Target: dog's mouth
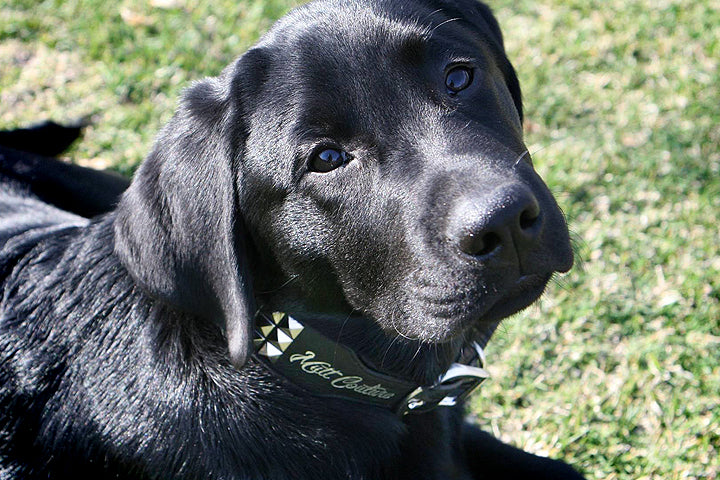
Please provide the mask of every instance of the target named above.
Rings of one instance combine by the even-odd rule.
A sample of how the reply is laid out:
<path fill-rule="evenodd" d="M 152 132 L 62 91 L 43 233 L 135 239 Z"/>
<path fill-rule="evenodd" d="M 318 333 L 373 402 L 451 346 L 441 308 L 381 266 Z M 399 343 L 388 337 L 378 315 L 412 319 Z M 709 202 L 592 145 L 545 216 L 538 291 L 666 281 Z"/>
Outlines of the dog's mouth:
<path fill-rule="evenodd" d="M 386 296 L 374 307 L 378 310 L 358 315 L 326 315 L 298 310 L 295 305 L 272 305 L 273 309 L 289 312 L 300 321 L 315 328 L 336 343 L 348 346 L 366 363 L 379 371 L 427 385 L 432 383 L 454 363 L 465 363 L 460 357 L 476 344 L 484 348 L 503 319 L 527 307 L 541 296 L 552 274 L 533 274 L 522 276 L 493 289 L 468 277 L 466 284 L 450 284 L 444 276 L 442 283 L 431 284 L 417 277 L 403 288 L 387 289 L 395 293 Z"/>
<path fill-rule="evenodd" d="M 430 298 L 417 296 L 414 302 L 398 302 L 394 305 L 405 310 L 402 315 L 403 321 L 399 320 L 399 309 L 394 315 L 378 316 L 374 322 L 385 331 L 387 344 L 379 354 L 373 351 L 363 352 L 362 357 L 377 368 L 405 378 L 411 378 L 422 384 L 430 384 L 455 363 L 468 364 L 464 353 L 473 351 L 476 345 L 484 349 L 502 320 L 529 306 L 541 296 L 552 274 L 534 274 L 522 276 L 503 288 L 502 295 L 482 295 L 482 288 L 446 297 L 436 295 Z M 350 336 L 350 345 L 354 337 Z"/>
<path fill-rule="evenodd" d="M 481 322 L 486 323 L 491 323 L 498 322 L 528 307 L 541 297 L 553 274 L 540 275 L 536 274 L 521 276 L 508 291 L 508 292 L 491 306 L 481 317 Z"/>
<path fill-rule="evenodd" d="M 402 325 L 396 321 L 390 327 L 395 333 L 405 337 L 432 344 L 442 344 L 462 342 L 467 340 L 478 341 L 483 347 L 490 337 L 484 332 L 493 331 L 502 320 L 526 308 L 541 297 L 552 275 L 553 274 L 531 274 L 522 276 L 496 293 L 488 292 L 488 288 L 472 286 L 461 291 L 455 291 L 447 295 L 421 295 L 405 305 L 407 322 Z M 474 338 L 480 332 L 480 338 Z"/>
<path fill-rule="evenodd" d="M 527 275 L 520 277 L 505 295 L 489 306 L 485 312 L 478 317 L 463 322 L 461 335 L 465 340 L 463 348 L 467 349 L 467 343 L 476 343 L 482 348 L 486 347 L 496 329 L 503 320 L 525 309 L 541 297 L 552 275 Z"/>

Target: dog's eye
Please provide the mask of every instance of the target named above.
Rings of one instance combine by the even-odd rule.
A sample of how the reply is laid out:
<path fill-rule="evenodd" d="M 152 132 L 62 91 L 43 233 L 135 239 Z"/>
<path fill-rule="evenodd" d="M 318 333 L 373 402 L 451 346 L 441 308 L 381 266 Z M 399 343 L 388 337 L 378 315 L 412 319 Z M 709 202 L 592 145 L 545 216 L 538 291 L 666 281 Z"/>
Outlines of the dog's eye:
<path fill-rule="evenodd" d="M 312 156 L 310 163 L 310 170 L 315 172 L 324 173 L 331 171 L 345 164 L 351 157 L 347 152 L 332 148 L 327 148 L 319 151 Z"/>
<path fill-rule="evenodd" d="M 457 93 L 467 88 L 472 83 L 472 71 L 469 67 L 460 66 L 454 68 L 447 73 L 445 82 L 448 90 L 448 93 L 453 94 Z"/>

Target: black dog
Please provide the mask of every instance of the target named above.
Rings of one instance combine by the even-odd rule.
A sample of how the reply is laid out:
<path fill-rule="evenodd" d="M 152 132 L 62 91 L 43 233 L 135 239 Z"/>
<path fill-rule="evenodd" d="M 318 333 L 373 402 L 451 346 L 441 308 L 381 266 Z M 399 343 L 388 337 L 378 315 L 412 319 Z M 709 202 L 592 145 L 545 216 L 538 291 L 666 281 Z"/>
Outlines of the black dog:
<path fill-rule="evenodd" d="M 479 360 L 470 346 L 487 341 L 500 320 L 537 300 L 553 272 L 569 270 L 572 260 L 565 220 L 545 185 L 534 172 L 522 138 L 520 89 L 513 69 L 505 56 L 499 26 L 487 7 L 472 0 L 322 0 L 294 11 L 219 76 L 192 85 L 116 208 L 89 221 L 82 214 L 110 209 L 117 192 L 105 198 L 76 185 L 65 174 L 51 187 L 86 201 L 62 205 L 38 170 L 50 161 L 6 150 L 0 183 L 0 478 L 60 478 L 94 475 L 98 478 L 359 479 L 581 478 L 564 464 L 521 452 L 462 422 L 462 400 L 482 370 L 466 365 Z M 122 192 L 125 183 L 77 169 L 83 184 L 95 178 Z"/>

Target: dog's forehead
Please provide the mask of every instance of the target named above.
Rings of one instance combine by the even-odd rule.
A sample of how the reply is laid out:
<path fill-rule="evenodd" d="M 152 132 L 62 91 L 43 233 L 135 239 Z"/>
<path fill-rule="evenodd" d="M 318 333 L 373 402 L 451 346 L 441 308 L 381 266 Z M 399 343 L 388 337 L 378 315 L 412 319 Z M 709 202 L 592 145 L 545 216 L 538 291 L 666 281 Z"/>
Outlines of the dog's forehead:
<path fill-rule="evenodd" d="M 388 9 L 361 8 L 354 2 L 348 2 L 336 8 L 324 8 L 325 3 L 314 3 L 306 8 L 295 11 L 277 25 L 262 42 L 275 51 L 276 64 L 288 69 L 292 78 L 309 74 L 327 75 L 323 82 L 328 86 L 333 82 L 346 84 L 349 76 L 370 76 L 367 68 L 372 68 L 377 77 L 377 69 L 386 67 L 404 55 L 409 57 L 429 41 L 431 31 L 419 23 L 414 15 L 390 16 Z M 331 75 L 345 74 L 342 80 L 334 79 Z"/>
<path fill-rule="evenodd" d="M 401 107 L 411 101 L 417 107 L 418 96 L 413 96 L 412 88 L 423 87 L 422 81 L 444 82 L 443 70 L 453 58 L 471 59 L 481 67 L 492 60 L 487 47 L 458 17 L 450 17 L 441 9 L 432 9 L 423 2 L 392 2 L 381 0 L 342 2 L 330 0 L 311 3 L 292 12 L 273 27 L 257 46 L 270 52 L 271 74 L 266 77 L 276 97 L 273 108 L 280 102 L 287 104 L 281 110 L 294 116 L 303 127 L 323 123 L 323 116 L 333 123 L 373 125 L 373 129 L 385 128 L 377 122 L 393 122 L 391 111 L 406 112 L 414 110 Z M 378 119 L 374 113 L 384 112 Z"/>
<path fill-rule="evenodd" d="M 320 66 L 329 73 L 343 71 L 357 75 L 372 74 L 376 77 L 379 69 L 395 66 L 400 62 L 419 61 L 423 55 L 444 53 L 448 56 L 481 58 L 489 62 L 496 56 L 492 51 L 496 46 L 487 41 L 487 35 L 481 34 L 470 16 L 443 8 L 443 2 L 372 0 L 341 1 L 333 0 L 312 2 L 292 11 L 282 19 L 264 36 L 259 45 L 274 51 L 277 62 L 283 67 L 295 74 Z"/>
<path fill-rule="evenodd" d="M 400 42 L 406 38 L 418 35 L 423 36 L 430 33 L 433 18 L 442 21 L 443 14 L 442 9 L 430 12 L 419 2 L 392 2 L 373 0 L 340 1 L 336 0 L 318 0 L 295 9 L 279 20 L 263 38 L 260 43 L 298 45 L 310 41 L 319 46 L 324 40 L 336 47 L 342 47 L 343 39 L 353 42 L 350 47 L 357 45 L 358 36 L 367 43 L 376 44 L 384 37 L 389 40 L 394 39 Z"/>

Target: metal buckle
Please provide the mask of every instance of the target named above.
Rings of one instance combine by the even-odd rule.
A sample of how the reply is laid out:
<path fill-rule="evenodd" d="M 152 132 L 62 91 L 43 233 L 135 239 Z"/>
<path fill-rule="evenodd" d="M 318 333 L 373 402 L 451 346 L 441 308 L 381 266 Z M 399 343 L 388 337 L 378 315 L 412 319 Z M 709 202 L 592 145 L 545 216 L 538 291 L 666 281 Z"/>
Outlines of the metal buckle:
<path fill-rule="evenodd" d="M 477 362 L 479 366 L 472 366 L 459 363 L 454 363 L 442 377 L 433 385 L 429 387 L 419 387 L 408 395 L 401 403 L 398 409 L 398 415 L 403 416 L 409 413 L 421 413 L 429 411 L 439 406 L 453 406 L 467 398 L 483 381 L 489 377 L 489 373 L 483 368 L 485 363 L 484 351 L 476 342 L 473 346 L 475 350 L 472 361 Z"/>

